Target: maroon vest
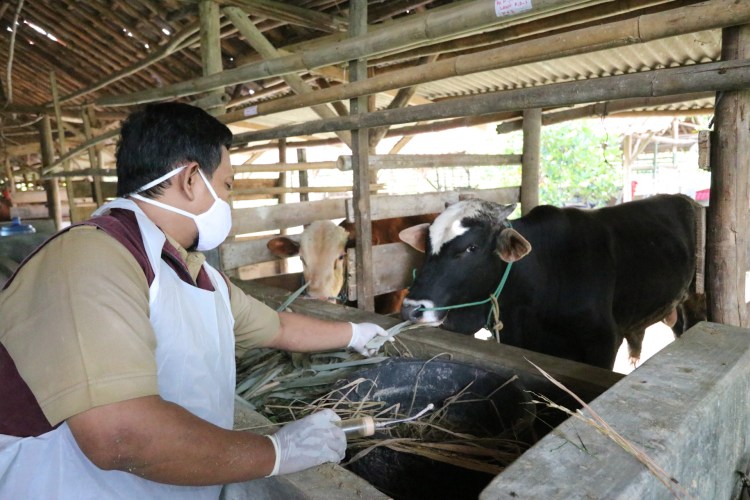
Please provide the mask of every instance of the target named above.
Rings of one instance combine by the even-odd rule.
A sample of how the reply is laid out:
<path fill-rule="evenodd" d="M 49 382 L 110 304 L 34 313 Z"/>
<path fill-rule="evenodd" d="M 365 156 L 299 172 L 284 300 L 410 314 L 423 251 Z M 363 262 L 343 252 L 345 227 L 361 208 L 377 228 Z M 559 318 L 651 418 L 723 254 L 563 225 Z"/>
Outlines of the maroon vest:
<path fill-rule="evenodd" d="M 54 428 L 46 418 L 32 392 L 18 372 L 13 360 L 4 346 L 0 342 L 0 434 L 11 435 L 21 437 L 36 436 L 46 433 Z M 142 268 L 150 286 L 155 276 L 147 255 L 135 214 L 131 210 L 113 209 L 109 215 L 94 218 L 77 225 L 92 225 L 99 228 L 125 246 Z M 176 273 L 184 281 L 210 291 L 214 290 L 207 273 L 202 267 L 194 284 L 185 264 L 174 247 L 167 240 L 162 250 L 162 258 Z M 74 225 L 55 234 L 28 256 L 4 285 L 3 290 L 9 286 L 23 266 L 38 253 L 41 248 L 52 240 L 70 229 Z"/>

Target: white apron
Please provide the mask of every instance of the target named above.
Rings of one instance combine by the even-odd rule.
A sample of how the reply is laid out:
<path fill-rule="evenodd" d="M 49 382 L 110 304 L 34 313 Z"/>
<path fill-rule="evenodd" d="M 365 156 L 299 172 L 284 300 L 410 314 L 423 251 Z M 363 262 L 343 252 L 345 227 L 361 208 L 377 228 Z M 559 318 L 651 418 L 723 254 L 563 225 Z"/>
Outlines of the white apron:
<path fill-rule="evenodd" d="M 217 292 L 209 292 L 183 282 L 171 268 L 161 260 L 161 251 L 166 238 L 133 201 L 117 198 L 96 211 L 101 214 L 112 208 L 124 208 L 135 212 L 155 277 L 150 289 L 150 320 L 156 334 L 156 356 L 159 392 L 163 399 L 180 405 L 196 415 L 220 427 L 231 429 L 233 424 L 235 373 L 233 324 L 227 285 L 219 273 L 206 263 L 205 268 Z M 58 428 L 38 437 L 24 438 L 0 435 L 0 499 L 190 499 L 217 499 L 222 486 L 186 487 L 160 484 L 121 471 L 103 471 L 90 462 L 77 445 L 67 425 L 63 423 Z"/>

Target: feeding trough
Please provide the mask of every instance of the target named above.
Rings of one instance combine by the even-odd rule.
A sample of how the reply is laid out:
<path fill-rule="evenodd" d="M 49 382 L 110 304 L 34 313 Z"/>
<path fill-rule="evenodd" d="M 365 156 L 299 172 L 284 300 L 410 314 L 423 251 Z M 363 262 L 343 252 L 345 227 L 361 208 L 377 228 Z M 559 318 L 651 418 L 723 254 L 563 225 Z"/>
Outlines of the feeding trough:
<path fill-rule="evenodd" d="M 468 364 L 442 360 L 393 359 L 359 372 L 341 383 L 346 388 L 354 379 L 366 379 L 345 394 L 348 401 L 381 402 L 386 410 L 375 420 L 413 415 L 432 403 L 436 408 L 415 423 L 404 424 L 378 431 L 372 439 L 350 443 L 346 467 L 395 499 L 476 498 L 493 477 L 527 448 L 528 430 L 534 418 L 534 407 L 526 390 L 511 372 L 493 372 Z"/>

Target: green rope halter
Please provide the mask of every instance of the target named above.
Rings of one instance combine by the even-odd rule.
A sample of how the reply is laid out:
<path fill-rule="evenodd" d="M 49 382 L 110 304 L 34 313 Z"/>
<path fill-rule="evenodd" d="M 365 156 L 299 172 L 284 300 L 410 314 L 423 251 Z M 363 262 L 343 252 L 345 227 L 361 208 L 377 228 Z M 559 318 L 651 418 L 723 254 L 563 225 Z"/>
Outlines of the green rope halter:
<path fill-rule="evenodd" d="M 499 317 L 499 303 L 498 298 L 504 287 L 510 272 L 512 266 L 512 262 L 509 262 L 499 283 L 494 292 L 486 299 L 479 301 L 454 305 L 428 308 L 422 307 L 418 308 L 417 311 L 431 311 L 448 310 L 483 305 L 491 302 L 492 306 L 485 323 L 485 328 L 491 331 L 493 330 L 489 326 L 491 317 L 497 307 L 497 314 Z M 506 221 L 508 228 L 512 227 L 510 222 Z M 413 281 L 415 276 L 416 270 L 413 270 Z M 496 340 L 499 342 L 499 333 Z"/>

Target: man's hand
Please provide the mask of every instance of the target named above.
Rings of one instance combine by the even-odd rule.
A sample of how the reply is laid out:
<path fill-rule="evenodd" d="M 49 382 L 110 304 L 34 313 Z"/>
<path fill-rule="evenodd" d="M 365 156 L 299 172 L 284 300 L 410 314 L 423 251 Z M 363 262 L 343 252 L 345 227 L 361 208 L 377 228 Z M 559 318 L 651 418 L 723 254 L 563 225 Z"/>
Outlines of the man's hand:
<path fill-rule="evenodd" d="M 341 420 L 331 409 L 326 409 L 284 426 L 274 434 L 269 436 L 274 446 L 276 453 L 275 465 L 270 475 L 285 474 L 296 472 L 328 462 L 338 463 L 344 458 L 346 447 L 346 437 L 343 431 L 334 423 Z"/>
<path fill-rule="evenodd" d="M 381 327 L 372 323 L 350 323 L 352 326 L 352 336 L 347 348 L 354 350 L 367 357 L 371 356 L 377 353 L 378 349 L 368 349 L 366 346 L 369 341 L 377 336 L 386 336 L 389 334 Z"/>

